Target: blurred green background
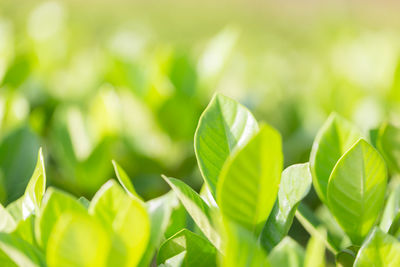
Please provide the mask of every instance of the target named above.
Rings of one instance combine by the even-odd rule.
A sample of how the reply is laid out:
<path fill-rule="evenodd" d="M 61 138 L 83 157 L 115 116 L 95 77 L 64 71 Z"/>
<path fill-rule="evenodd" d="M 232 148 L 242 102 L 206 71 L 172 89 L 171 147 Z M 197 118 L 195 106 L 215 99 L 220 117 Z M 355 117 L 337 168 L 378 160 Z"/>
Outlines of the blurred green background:
<path fill-rule="evenodd" d="M 0 5 L 0 201 L 4 204 L 17 199 L 22 193 L 33 170 L 39 146 L 44 147 L 49 183 L 89 198 L 108 179 L 114 177 L 111 160 L 115 159 L 127 171 L 140 195 L 148 200 L 169 190 L 159 174 L 181 178 L 198 190 L 202 182 L 194 156 L 193 137 L 199 116 L 216 90 L 248 106 L 258 120 L 266 121 L 278 129 L 283 136 L 285 165 L 308 161 L 309 152 L 316 132 L 331 111 L 335 111 L 352 120 L 365 131 L 388 119 L 395 124 L 400 122 L 400 26 L 399 5 L 394 1 L 312 1 L 120 1 L 37 1 L 3 0 Z"/>

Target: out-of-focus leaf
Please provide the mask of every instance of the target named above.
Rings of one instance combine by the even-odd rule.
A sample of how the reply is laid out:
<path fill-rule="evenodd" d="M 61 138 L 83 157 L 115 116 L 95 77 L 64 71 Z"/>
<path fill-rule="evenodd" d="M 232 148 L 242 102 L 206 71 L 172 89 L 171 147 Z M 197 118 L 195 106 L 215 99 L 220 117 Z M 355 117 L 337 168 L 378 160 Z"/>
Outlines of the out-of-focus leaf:
<path fill-rule="evenodd" d="M 352 267 L 356 258 L 358 252 L 360 248 L 359 246 L 350 246 L 342 250 L 338 253 L 336 255 L 336 261 L 337 265 L 344 267 Z"/>
<path fill-rule="evenodd" d="M 164 179 L 170 186 L 176 194 L 184 206 L 187 211 L 201 230 L 216 248 L 220 249 L 220 238 L 217 232 L 214 228 L 212 224 L 212 219 L 211 212 L 210 208 L 204 201 L 196 192 L 183 182 L 179 180 L 174 178 L 170 178 L 163 176 Z"/>
<path fill-rule="evenodd" d="M 389 167 L 396 172 L 400 172 L 400 129 L 388 123 L 384 123 L 379 130 L 377 141 L 377 149 L 381 152 Z"/>
<path fill-rule="evenodd" d="M 365 241 L 358 253 L 354 266 L 359 267 L 380 266 L 391 267 L 400 266 L 400 245 L 399 241 L 395 238 L 383 232 L 378 228 L 375 228 L 368 237 Z"/>
<path fill-rule="evenodd" d="M 267 125 L 263 125 L 258 133 L 250 139 L 248 143 L 234 154 L 226 163 L 223 168 L 218 182 L 217 195 L 217 202 L 223 215 L 257 234 L 261 231 L 262 227 L 271 211 L 277 196 L 280 182 L 283 163 L 282 147 L 280 134 L 274 129 Z"/>
<path fill-rule="evenodd" d="M 118 180 L 126 191 L 127 191 L 127 193 L 132 195 L 140 199 L 141 199 L 139 195 L 136 192 L 129 177 L 124 170 L 117 162 L 113 160 L 112 162 L 114 167 L 115 172 Z"/>
<path fill-rule="evenodd" d="M 243 146 L 257 131 L 258 127 L 255 119 L 249 110 L 234 100 L 217 93 L 213 98 L 210 103 L 201 116 L 199 122 L 195 135 L 195 152 L 200 170 L 206 183 L 210 190 L 215 199 L 217 184 L 223 165 L 231 153 L 239 147 Z"/>
<path fill-rule="evenodd" d="M 151 229 L 149 241 L 147 247 L 143 256 L 138 266 L 149 266 L 155 252 L 155 251 L 159 246 L 162 240 L 164 231 L 166 230 L 171 215 L 172 209 L 172 202 L 177 197 L 171 192 L 170 192 L 160 197 L 149 201 L 146 204 L 150 217 L 151 225 Z"/>
<path fill-rule="evenodd" d="M 8 233 L 14 230 L 16 226 L 16 222 L 15 220 L 6 208 L 4 208 L 0 203 L 0 232 L 6 232 Z"/>
<path fill-rule="evenodd" d="M 325 245 L 331 252 L 335 254 L 340 250 L 339 247 L 334 241 L 336 239 L 333 234 L 328 231 L 326 237 L 325 235 L 321 235 L 321 232 L 317 229 L 323 226 L 321 221 L 314 215 L 313 211 L 304 204 L 300 203 L 297 210 L 295 215 L 298 220 L 311 236 L 319 236 L 319 238 L 325 241 Z"/>
<path fill-rule="evenodd" d="M 271 267 L 300 267 L 304 266 L 304 261 L 305 253 L 303 248 L 295 241 L 289 237 L 285 237 L 271 252 L 269 255 L 269 259 Z"/>
<path fill-rule="evenodd" d="M 23 219 L 27 218 L 31 213 L 37 213 L 41 204 L 42 198 L 45 192 L 46 186 L 46 176 L 43 156 L 41 147 L 39 150 L 37 163 L 34 171 L 25 191 L 22 202 L 22 215 Z"/>
<path fill-rule="evenodd" d="M 14 219 L 17 223 L 20 220 L 22 220 L 22 207 L 23 195 L 22 197 L 14 201 L 7 206 L 6 209 L 9 213 Z"/>
<path fill-rule="evenodd" d="M 46 266 L 45 258 L 42 252 L 34 246 L 17 235 L 13 234 L 0 233 L 0 248 L 5 255 L 14 262 L 17 266 L 35 267 Z M 6 260 L 5 264 L 10 264 L 6 262 L 9 260 Z M 12 266 L 12 264 L 9 265 Z"/>
<path fill-rule="evenodd" d="M 35 223 L 34 215 L 30 215 L 29 217 L 24 220 L 20 220 L 13 233 L 13 235 L 14 235 L 22 239 L 32 245 L 36 246 L 35 234 L 34 229 L 34 221 Z"/>
<path fill-rule="evenodd" d="M 111 238 L 100 222 L 88 215 L 69 213 L 64 213 L 59 219 L 53 229 L 49 238 L 46 254 L 48 267 L 68 267 L 72 266 L 79 267 L 103 267 L 107 266 L 107 260 L 112 242 Z"/>
<path fill-rule="evenodd" d="M 157 256 L 157 260 L 158 264 L 164 263 L 169 259 L 186 251 L 185 255 L 183 260 L 179 266 L 201 266 L 208 267 L 217 266 L 217 249 L 206 239 L 186 229 L 182 229 L 182 230 L 171 237 L 162 244 L 160 248 Z"/>
<path fill-rule="evenodd" d="M 112 264 L 124 264 L 124 266 L 134 266 L 139 262 L 147 246 L 150 233 L 150 224 L 149 217 L 143 203 L 138 199 L 127 194 L 114 180 L 110 180 L 96 193 L 89 207 L 89 213 L 93 215 L 103 223 L 104 227 L 112 230 L 115 234 L 118 241 L 114 242 L 122 242 L 123 248 L 118 247 L 117 245 L 113 246 L 113 251 L 115 254 L 110 260 Z M 121 252 L 121 249 L 126 250 Z"/>
<path fill-rule="evenodd" d="M 266 267 L 270 266 L 266 253 L 261 247 L 258 242 L 253 233 L 233 222 L 224 221 L 224 225 L 225 233 L 224 237 L 225 243 L 225 253 L 222 257 L 222 267 Z"/>
<path fill-rule="evenodd" d="M 330 210 L 344 230 L 349 236 L 355 245 L 360 245 L 374 224 L 383 206 L 387 180 L 387 175 L 384 161 L 376 150 L 364 140 L 360 139 L 357 143 L 352 146 L 341 158 L 336 165 L 333 170 L 329 180 L 327 195 Z"/>
<path fill-rule="evenodd" d="M 311 236 L 307 244 L 304 261 L 304 266 L 307 267 L 324 267 L 326 259 L 325 258 L 325 247 L 324 240 L 327 238 L 323 239 L 322 239 L 320 235 L 313 235 L 315 236 Z M 326 236 L 326 230 L 324 229 L 320 229 L 320 232 L 321 230 L 323 236 Z"/>
<path fill-rule="evenodd" d="M 7 194 L 7 203 L 14 201 L 20 197 L 23 194 L 33 170 L 35 166 L 35 162 L 37 159 L 37 152 L 39 148 L 39 142 L 37 137 L 27 128 L 20 128 L 10 133 L 1 141 L 0 148 L 0 168 L 2 169 L 4 177 L 4 183 Z"/>
<path fill-rule="evenodd" d="M 304 164 L 299 164 L 293 165 L 285 169 L 282 174 L 280 186 L 278 193 L 278 198 L 266 223 L 260 236 L 260 242 L 267 251 L 271 251 L 273 247 L 279 243 L 287 234 L 291 225 L 299 202 L 306 196 L 310 189 L 312 180 L 308 162 Z"/>
<path fill-rule="evenodd" d="M 87 209 L 89 208 L 90 204 L 90 202 L 87 198 L 83 197 L 79 197 L 78 199 L 78 203 L 79 202 Z"/>
<path fill-rule="evenodd" d="M 380 224 L 380 228 L 386 233 L 387 233 L 391 234 L 395 236 L 399 228 L 400 218 L 400 185 L 398 185 L 391 193 L 387 199 L 385 209 L 384 209 Z"/>
<path fill-rule="evenodd" d="M 64 213 L 68 212 L 72 212 L 86 214 L 87 212 L 84 206 L 76 200 L 73 196 L 53 188 L 49 188 L 46 193 L 43 199 L 42 206 L 36 217 L 35 222 L 35 234 L 37 242 L 43 249 L 45 251 L 46 251 L 48 240 L 53 229 L 59 217 Z"/>
<path fill-rule="evenodd" d="M 327 203 L 327 192 L 329 177 L 336 163 L 339 159 L 361 136 L 360 132 L 346 120 L 334 112 L 329 117 L 319 131 L 315 139 L 310 156 L 310 166 L 313 179 L 313 185 L 320 199 L 325 203 Z"/>

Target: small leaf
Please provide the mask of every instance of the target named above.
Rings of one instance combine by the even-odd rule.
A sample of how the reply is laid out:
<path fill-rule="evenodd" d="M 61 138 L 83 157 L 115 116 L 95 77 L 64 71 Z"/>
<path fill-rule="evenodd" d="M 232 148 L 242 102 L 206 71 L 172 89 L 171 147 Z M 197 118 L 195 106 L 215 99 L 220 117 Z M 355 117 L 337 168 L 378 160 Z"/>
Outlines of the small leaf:
<path fill-rule="evenodd" d="M 357 143 L 352 146 L 342 157 L 335 166 L 330 177 L 328 187 L 328 201 L 330 210 L 338 222 L 351 239 L 355 245 L 360 245 L 374 224 L 383 206 L 387 180 L 387 175 L 384 161 L 376 150 L 364 140 L 360 139 Z"/>
<path fill-rule="evenodd" d="M 125 266 L 134 266 L 139 262 L 147 246 L 150 233 L 150 221 L 146 210 L 142 202 L 138 199 L 127 194 L 114 180 L 110 180 L 100 188 L 94 197 L 89 207 L 89 214 L 92 214 L 102 222 L 105 228 L 111 230 L 115 233 L 117 242 L 122 242 L 123 248 L 117 248 L 117 245 L 113 246 L 114 252 L 117 253 L 110 261 L 118 261 L 118 266 L 121 262 L 125 262 Z M 126 249 L 126 251 L 121 251 L 121 249 Z"/>
<path fill-rule="evenodd" d="M 384 123 L 379 130 L 377 140 L 377 148 L 382 154 L 389 167 L 393 170 L 398 173 L 400 172 L 400 129 L 388 123 Z"/>
<path fill-rule="evenodd" d="M 160 248 L 157 256 L 157 260 L 158 264 L 166 263 L 167 260 L 185 252 L 183 260 L 179 266 L 188 266 L 186 267 L 195 266 L 201 266 L 208 267 L 217 266 L 217 249 L 206 239 L 186 229 L 182 229 L 182 230 L 171 237 L 162 244 Z"/>
<path fill-rule="evenodd" d="M 25 191 L 22 202 L 22 218 L 25 219 L 32 213 L 37 213 L 41 203 L 42 198 L 45 192 L 46 182 L 46 178 L 44 162 L 42 151 L 41 147 L 39 150 L 37 163 L 34 171 Z"/>
<path fill-rule="evenodd" d="M 386 233 L 387 233 L 391 230 L 390 234 L 394 235 L 396 234 L 398 229 L 399 229 L 400 215 L 400 185 L 398 185 L 391 193 L 388 198 L 381 220 L 380 224 L 380 228 Z"/>
<path fill-rule="evenodd" d="M 213 98 L 210 103 L 201 116 L 199 122 L 195 135 L 195 152 L 199 167 L 205 182 L 209 187 L 211 192 L 214 197 L 216 196 L 216 189 L 219 176 L 223 166 L 226 160 L 233 151 L 242 146 L 256 133 L 258 128 L 257 122 L 249 110 L 234 100 L 217 93 Z"/>
<path fill-rule="evenodd" d="M 278 132 L 274 129 L 266 125 L 262 125 L 258 133 L 250 140 L 248 144 L 234 154 L 225 164 L 218 182 L 218 191 L 217 202 L 223 215 L 257 234 L 259 233 L 269 214 L 273 206 L 277 196 L 283 164 L 283 160 L 281 138 Z"/>
<path fill-rule="evenodd" d="M 311 236 L 307 244 L 304 261 L 304 266 L 307 267 L 324 267 L 325 265 L 325 246 L 324 241 L 326 238 L 322 239 L 320 235 L 313 235 L 315 236 Z M 326 236 L 326 230 L 322 228 L 323 229 L 319 229 L 321 233 L 322 236 Z"/>
<path fill-rule="evenodd" d="M 156 250 L 159 246 L 163 238 L 163 235 L 168 225 L 170 218 L 172 210 L 172 203 L 176 198 L 172 191 L 168 193 L 155 199 L 150 200 L 146 204 L 150 217 L 151 225 L 151 229 L 149 241 L 147 247 L 143 256 L 138 266 L 150 266 L 150 263 Z"/>
<path fill-rule="evenodd" d="M 347 121 L 336 113 L 332 113 L 319 131 L 313 144 L 310 156 L 310 166 L 313 179 L 313 185 L 320 199 L 325 203 L 327 203 L 327 190 L 329 177 L 336 163 L 339 159 L 361 136 L 360 132 Z"/>
<path fill-rule="evenodd" d="M 305 253 L 303 248 L 295 241 L 289 237 L 285 237 L 271 252 L 269 255 L 269 260 L 272 267 L 290 266 L 291 267 L 302 267 L 304 264 L 304 259 Z"/>
<path fill-rule="evenodd" d="M 357 267 L 381 266 L 390 267 L 400 266 L 400 245 L 399 241 L 395 238 L 383 232 L 378 228 L 375 228 L 365 241 L 358 253 L 354 266 Z"/>
<path fill-rule="evenodd" d="M 137 194 L 131 181 L 129 177 L 124 170 L 117 162 L 113 160 L 112 163 L 114 167 L 115 172 L 118 180 L 126 191 L 130 194 L 140 199 L 142 198 Z"/>
<path fill-rule="evenodd" d="M 267 256 L 265 252 L 258 243 L 252 232 L 233 222 L 228 222 L 226 219 L 224 222 L 225 236 L 224 234 L 225 246 L 225 253 L 222 259 L 222 267 L 229 267 L 233 266 L 238 267 L 265 267 L 270 266 Z"/>
<path fill-rule="evenodd" d="M 282 174 L 280 186 L 278 193 L 278 199 L 266 223 L 260 236 L 260 242 L 267 251 L 271 251 L 273 247 L 279 243 L 287 234 L 291 225 L 299 202 L 306 196 L 310 189 L 312 181 L 311 174 L 309 168 L 309 163 L 299 164 L 293 165 L 285 169 Z"/>
<path fill-rule="evenodd" d="M 104 267 L 106 266 L 111 244 L 111 239 L 106 230 L 96 219 L 87 215 L 71 213 L 68 212 L 61 215 L 49 237 L 47 249 L 47 263 L 49 267 L 68 267 L 72 266 L 77 267 Z"/>
<path fill-rule="evenodd" d="M 73 196 L 63 192 L 54 188 L 49 188 L 44 196 L 42 206 L 39 212 L 36 217 L 35 222 L 35 233 L 36 239 L 39 245 L 45 250 L 46 250 L 49 237 L 59 217 L 64 213 L 72 211 L 78 213 L 86 214 L 87 212 L 84 206 L 76 200 Z"/>
<path fill-rule="evenodd" d="M 211 242 L 216 248 L 220 249 L 220 238 L 217 232 L 214 228 L 212 224 L 212 220 L 211 211 L 208 205 L 204 201 L 196 192 L 183 182 L 177 179 L 173 178 L 169 178 L 165 176 L 162 176 L 163 178 L 170 186 L 180 200 L 187 211 L 204 234 Z"/>

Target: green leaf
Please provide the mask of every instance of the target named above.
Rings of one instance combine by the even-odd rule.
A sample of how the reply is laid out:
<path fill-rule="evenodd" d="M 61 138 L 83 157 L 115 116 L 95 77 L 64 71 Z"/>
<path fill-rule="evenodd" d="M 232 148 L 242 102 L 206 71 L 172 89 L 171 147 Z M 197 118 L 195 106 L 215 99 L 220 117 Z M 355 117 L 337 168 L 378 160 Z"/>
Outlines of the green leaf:
<path fill-rule="evenodd" d="M 360 132 L 356 128 L 338 114 L 332 113 L 319 131 L 313 144 L 310 156 L 310 166 L 313 179 L 313 185 L 320 199 L 325 203 L 327 203 L 327 190 L 329 177 L 335 165 L 339 159 L 361 136 Z"/>
<path fill-rule="evenodd" d="M 157 256 L 157 260 L 158 264 L 166 263 L 167 260 L 185 252 L 183 260 L 179 266 L 188 266 L 186 267 L 195 266 L 201 266 L 208 267 L 217 266 L 217 249 L 206 239 L 186 229 L 182 229 L 182 230 L 171 237 L 162 244 L 160 248 Z"/>
<path fill-rule="evenodd" d="M 382 154 L 389 167 L 393 170 L 398 173 L 400 172 L 400 129 L 388 123 L 384 123 L 379 130 L 378 134 L 377 143 L 377 148 Z"/>
<path fill-rule="evenodd" d="M 22 217 L 23 219 L 27 218 L 30 214 L 38 212 L 41 202 L 43 196 L 45 192 L 46 182 L 46 178 L 44 162 L 42 151 L 41 147 L 39 150 L 37 163 L 34 171 L 25 191 L 22 202 Z"/>
<path fill-rule="evenodd" d="M 163 178 L 170 186 L 180 200 L 184 207 L 200 229 L 216 248 L 220 249 L 220 238 L 217 232 L 214 228 L 212 224 L 212 215 L 210 208 L 204 201 L 196 192 L 183 182 L 177 179 L 173 178 L 169 178 L 165 176 L 162 176 Z"/>
<path fill-rule="evenodd" d="M 280 134 L 274 129 L 266 125 L 262 125 L 260 130 L 248 143 L 248 144 L 236 152 L 225 164 L 218 182 L 218 191 L 217 202 L 223 215 L 250 230 L 258 234 L 266 220 L 273 206 L 277 196 L 281 175 L 283 163 L 282 147 Z"/>
<path fill-rule="evenodd" d="M 285 169 L 282 174 L 279 191 L 278 192 L 278 198 L 260 236 L 260 242 L 267 251 L 271 251 L 273 247 L 277 245 L 287 234 L 291 225 L 299 202 L 307 195 L 310 189 L 312 181 L 311 174 L 309 168 L 309 163 L 299 164 L 293 165 Z"/>
<path fill-rule="evenodd" d="M 238 267 L 265 267 L 270 266 L 266 253 L 261 247 L 258 243 L 252 232 L 233 222 L 226 221 L 225 219 L 224 223 L 225 235 L 224 234 L 225 246 L 225 252 L 222 258 L 222 267 L 229 267 L 233 266 Z"/>
<path fill-rule="evenodd" d="M 357 267 L 381 266 L 390 267 L 400 266 L 400 245 L 399 241 L 395 238 L 383 232 L 378 228 L 374 228 L 373 232 L 370 234 L 362 246 L 358 253 L 354 266 Z"/>
<path fill-rule="evenodd" d="M 72 213 L 67 213 L 61 215 L 49 237 L 47 249 L 46 253 L 47 263 L 49 267 L 68 267 L 72 266 L 77 267 L 103 267 L 107 266 L 107 261 L 112 241 L 106 230 L 98 220 L 87 215 Z"/>
<path fill-rule="evenodd" d="M 22 204 L 24 196 L 22 196 L 22 197 L 14 201 L 7 206 L 6 209 L 8 212 L 14 219 L 17 222 L 21 220 L 22 220 Z"/>
<path fill-rule="evenodd" d="M 41 251 L 28 242 L 23 239 L 16 234 L 12 233 L 13 234 L 0 233 L 0 250 L 10 259 L 19 266 L 29 267 L 33 267 L 46 266 L 45 258 Z M 3 259 L 1 256 L 0 258 L 2 261 Z M 13 265 L 8 262 L 12 267 Z M 3 267 L 3 261 L 2 264 Z"/>
<path fill-rule="evenodd" d="M 258 128 L 256 120 L 249 110 L 234 100 L 220 94 L 216 94 L 200 118 L 196 132 L 194 141 L 195 145 L 195 152 L 199 167 L 205 182 L 210 189 L 213 196 L 215 197 L 217 184 L 223 165 L 231 153 L 239 147 L 243 146 L 257 131 Z"/>
<path fill-rule="evenodd" d="M 336 261 L 337 265 L 344 267 L 349 267 L 353 266 L 358 252 L 360 248 L 360 246 L 356 246 L 352 245 L 342 250 L 338 253 L 336 255 Z"/>
<path fill-rule="evenodd" d="M 269 255 L 270 266 L 275 267 L 302 267 L 304 262 L 304 249 L 295 241 L 289 237 L 285 237 L 271 252 Z"/>
<path fill-rule="evenodd" d="M 137 198 L 141 199 L 141 197 L 137 194 L 131 181 L 129 177 L 124 170 L 117 162 L 113 160 L 112 163 L 114 167 L 114 170 L 116 174 L 118 180 L 126 191 L 133 196 L 137 197 Z"/>
<path fill-rule="evenodd" d="M 325 237 L 324 239 L 319 235 L 313 235 L 315 236 L 311 236 L 307 244 L 304 261 L 304 266 L 309 267 L 324 267 L 325 265 Z M 321 234 L 322 236 L 326 236 L 326 230 L 324 229 L 318 229 L 322 232 Z"/>
<path fill-rule="evenodd" d="M 16 222 L 12 215 L 9 212 L 9 211 L 0 204 L 0 232 L 7 232 L 7 233 L 11 232 L 15 229 L 16 225 Z"/>
<path fill-rule="evenodd" d="M 71 195 L 54 188 L 49 188 L 46 193 L 43 199 L 42 206 L 36 217 L 35 222 L 35 233 L 36 239 L 39 245 L 44 250 L 46 250 L 49 237 L 58 219 L 63 213 L 70 212 L 74 212 L 79 213 L 86 214 L 87 212 L 84 206 L 76 199 Z"/>
<path fill-rule="evenodd" d="M 387 179 L 386 167 L 384 161 L 376 150 L 364 140 L 360 139 L 343 155 L 334 168 L 329 180 L 327 196 L 330 210 L 338 222 L 351 239 L 355 245 L 360 245 L 374 224 L 382 208 L 384 201 Z"/>
<path fill-rule="evenodd" d="M 396 185 L 398 186 L 392 191 L 387 200 L 386 204 L 381 220 L 380 224 L 380 228 L 386 233 L 391 233 L 389 234 L 395 235 L 397 232 L 399 228 L 400 217 L 400 185 Z"/>
<path fill-rule="evenodd" d="M 172 191 L 160 197 L 146 202 L 148 212 L 149 212 L 151 224 L 151 229 L 149 241 L 147 247 L 143 256 L 138 266 L 150 266 L 150 264 L 156 249 L 158 248 L 163 238 L 163 235 L 168 225 L 170 218 L 172 210 L 172 203 L 176 198 Z"/>
<path fill-rule="evenodd" d="M 113 249 L 119 249 L 111 260 L 111 262 L 116 261 L 125 262 L 125 266 L 135 266 L 140 260 L 147 246 L 150 233 L 150 221 L 146 210 L 142 202 L 138 199 L 127 194 L 114 180 L 110 180 L 100 188 L 94 197 L 89 207 L 89 212 L 100 220 L 106 228 L 111 230 L 115 233 L 116 243 Z M 126 249 L 126 251 L 121 251 L 121 249 Z"/>

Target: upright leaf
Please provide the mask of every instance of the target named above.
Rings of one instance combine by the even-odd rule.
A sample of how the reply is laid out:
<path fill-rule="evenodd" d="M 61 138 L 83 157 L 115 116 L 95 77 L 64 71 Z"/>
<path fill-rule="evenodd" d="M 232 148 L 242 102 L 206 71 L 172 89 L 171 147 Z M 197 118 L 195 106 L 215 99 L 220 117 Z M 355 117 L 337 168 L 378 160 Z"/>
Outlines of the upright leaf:
<path fill-rule="evenodd" d="M 285 169 L 282 174 L 280 186 L 278 193 L 278 198 L 266 223 L 260 236 L 261 243 L 267 251 L 271 251 L 273 247 L 279 243 L 287 234 L 289 230 L 299 203 L 307 194 L 310 189 L 312 181 L 311 174 L 309 168 L 309 163 L 299 164 L 293 165 Z"/>
<path fill-rule="evenodd" d="M 250 112 L 243 106 L 234 100 L 217 93 L 213 98 L 210 103 L 201 116 L 199 122 L 195 135 L 195 152 L 200 170 L 206 183 L 209 187 L 213 196 L 216 197 L 216 189 L 221 170 L 228 156 L 236 149 L 244 145 L 254 135 L 258 128 L 256 120 Z"/>
<path fill-rule="evenodd" d="M 313 144 L 310 156 L 310 165 L 313 178 L 313 185 L 320 199 L 325 203 L 327 203 L 327 190 L 329 177 L 336 163 L 339 159 L 361 136 L 360 132 L 348 122 L 337 114 L 332 113 L 319 131 Z"/>
<path fill-rule="evenodd" d="M 110 259 L 111 262 L 118 261 L 118 266 L 121 262 L 125 262 L 125 266 L 134 266 L 139 262 L 147 246 L 150 233 L 150 221 L 146 210 L 142 202 L 138 199 L 127 194 L 113 179 L 104 184 L 93 198 L 89 208 L 89 213 L 95 216 L 103 224 L 106 229 L 112 230 L 115 234 L 117 244 L 113 248 L 116 253 L 114 258 Z M 118 243 L 122 243 L 122 247 L 117 248 Z M 126 250 L 124 253 L 120 250 Z M 109 263 L 114 265 L 117 263 Z"/>
<path fill-rule="evenodd" d="M 112 161 L 114 168 L 114 170 L 116 174 L 118 180 L 126 191 L 127 191 L 127 193 L 132 195 L 140 199 L 142 198 L 136 193 L 136 192 L 129 177 L 126 173 L 124 169 L 115 161 L 114 160 Z"/>
<path fill-rule="evenodd" d="M 356 245 L 360 245 L 374 224 L 383 206 L 387 180 L 387 175 L 384 161 L 376 150 L 364 140 L 361 139 L 349 149 L 338 162 L 334 168 L 330 177 L 328 187 L 328 201 L 330 210 L 344 230 Z"/>
<path fill-rule="evenodd" d="M 0 232 L 10 232 L 14 230 L 16 226 L 16 222 L 15 220 L 6 208 L 4 208 L 0 203 Z"/>
<path fill-rule="evenodd" d="M 280 267 L 284 266 L 291 267 L 300 267 L 304 266 L 304 259 L 305 253 L 303 248 L 295 241 L 289 237 L 285 237 L 271 252 L 269 256 L 271 267 Z"/>
<path fill-rule="evenodd" d="M 96 219 L 87 215 L 71 213 L 66 212 L 62 215 L 57 222 L 49 238 L 46 254 L 48 267 L 68 267 L 72 266 L 77 267 L 103 267 L 107 266 L 107 259 L 109 255 L 110 247 L 112 241 L 106 230 Z"/>
<path fill-rule="evenodd" d="M 307 267 L 324 267 L 325 265 L 325 248 L 324 239 L 322 239 L 320 235 L 315 235 L 311 236 L 307 244 L 304 261 L 304 266 Z M 321 236 L 326 236 L 326 230 L 322 229 L 318 229 L 322 232 Z"/>
<path fill-rule="evenodd" d="M 398 173 L 400 170 L 400 129 L 388 123 L 384 123 L 379 130 L 377 140 L 377 148 L 382 154 L 391 169 Z"/>
<path fill-rule="evenodd" d="M 378 228 L 376 227 L 366 240 L 359 251 L 356 260 L 354 264 L 355 267 L 361 267 L 378 266 L 393 267 L 400 266 L 400 245 L 399 241 L 395 238 L 383 232 Z"/>
<path fill-rule="evenodd" d="M 63 213 L 70 212 L 74 212 L 79 213 L 86 214 L 87 212 L 84 206 L 76 199 L 71 195 L 63 192 L 59 190 L 53 188 L 49 188 L 44 196 L 42 206 L 36 217 L 35 222 L 35 233 L 36 239 L 39 245 L 45 250 L 46 250 L 49 237 L 58 219 Z"/>
<path fill-rule="evenodd" d="M 222 258 L 222 267 L 266 267 L 270 266 L 267 256 L 265 252 L 258 243 L 252 232 L 251 232 L 237 224 L 233 222 L 225 221 L 224 224 L 225 236 L 224 234 L 225 246 L 225 252 Z"/>
<path fill-rule="evenodd" d="M 202 267 L 200 266 L 208 267 L 217 266 L 217 249 L 206 239 L 186 229 L 182 229 L 182 230 L 171 237 L 162 244 L 160 248 L 157 256 L 157 260 L 158 264 L 166 263 L 168 259 L 172 258 L 182 253 L 182 252 L 186 252 L 183 260 L 179 266 L 185 267 L 196 266 Z"/>
<path fill-rule="evenodd" d="M 387 233 L 391 230 L 390 234 L 395 235 L 396 233 L 399 228 L 400 216 L 399 218 L 400 212 L 400 185 L 398 185 L 391 193 L 388 198 L 381 220 L 380 224 L 380 228 L 386 233 Z"/>
<path fill-rule="evenodd" d="M 250 230 L 259 233 L 269 214 L 273 206 L 277 196 L 283 164 L 283 160 L 281 138 L 278 132 L 269 126 L 263 125 L 258 133 L 250 140 L 246 146 L 236 152 L 225 164 L 218 182 L 218 191 L 217 202 L 223 215 Z"/>
<path fill-rule="evenodd" d="M 177 179 L 162 176 L 164 179 L 170 186 L 180 200 L 187 211 L 204 234 L 211 242 L 215 247 L 219 249 L 221 241 L 219 236 L 217 232 L 214 228 L 212 224 L 212 219 L 211 212 L 210 208 L 204 201 L 196 192 L 183 182 Z"/>

